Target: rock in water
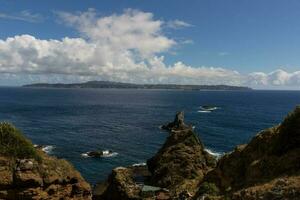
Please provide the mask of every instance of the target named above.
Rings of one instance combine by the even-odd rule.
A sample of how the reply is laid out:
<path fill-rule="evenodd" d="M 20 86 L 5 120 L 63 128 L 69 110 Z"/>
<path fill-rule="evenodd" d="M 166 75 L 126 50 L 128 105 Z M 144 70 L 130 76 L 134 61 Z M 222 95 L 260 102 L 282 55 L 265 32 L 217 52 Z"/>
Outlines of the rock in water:
<path fill-rule="evenodd" d="M 163 146 L 156 155 L 147 161 L 147 163 L 149 170 L 152 174 L 151 179 L 152 184 L 160 187 L 167 188 L 176 195 L 177 195 L 181 192 L 187 191 L 191 193 L 194 193 L 197 186 L 207 172 L 215 166 L 216 162 L 215 158 L 206 152 L 202 143 L 194 131 L 190 127 L 185 125 L 183 112 L 178 112 L 173 123 L 169 123 L 168 127 L 171 132 Z"/>
<path fill-rule="evenodd" d="M 176 114 L 174 122 L 168 124 L 168 128 L 171 132 L 164 145 L 153 158 L 149 159 L 147 163 L 148 166 L 139 166 L 144 170 L 137 172 L 137 167 L 118 168 L 114 169 L 106 182 L 97 185 L 94 192 L 94 198 L 97 199 L 109 200 L 118 199 L 161 199 L 167 199 L 180 196 L 194 194 L 198 185 L 208 170 L 215 166 L 216 161 L 214 157 L 213 157 L 205 151 L 203 145 L 195 133 L 190 127 L 185 125 L 183 111 Z M 142 182 L 140 181 L 141 177 L 145 178 Z M 144 174 L 139 178 L 137 177 L 141 174 Z"/>
<path fill-rule="evenodd" d="M 168 130 L 168 131 L 184 129 L 189 129 L 193 128 L 191 126 L 187 126 L 184 122 L 184 112 L 182 111 L 178 112 L 177 111 L 174 121 L 162 126 L 162 129 Z"/>
<path fill-rule="evenodd" d="M 87 200 L 91 199 L 91 190 L 90 186 L 81 176 L 79 172 L 75 170 L 71 164 L 64 160 L 49 156 L 40 149 L 35 149 L 31 142 L 24 137 L 16 128 L 9 124 L 5 123 L 0 123 L 0 199 L 14 200 L 19 199 L 62 199 L 83 200 Z"/>

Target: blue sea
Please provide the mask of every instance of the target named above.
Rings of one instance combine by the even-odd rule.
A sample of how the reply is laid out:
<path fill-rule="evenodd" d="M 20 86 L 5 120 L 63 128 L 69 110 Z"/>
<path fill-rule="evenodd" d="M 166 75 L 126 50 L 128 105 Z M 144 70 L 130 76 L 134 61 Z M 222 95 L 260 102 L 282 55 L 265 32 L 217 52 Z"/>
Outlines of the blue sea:
<path fill-rule="evenodd" d="M 207 149 L 215 153 L 222 153 L 230 151 L 238 144 L 247 143 L 255 134 L 261 130 L 280 123 L 287 113 L 300 103 L 300 91 L 197 91 L 163 90 L 111 89 L 56 89 L 34 88 L 21 88 L 1 87 L 0 92 L 0 121 L 9 121 L 19 128 L 34 144 L 49 145 L 48 153 L 68 160 L 79 170 L 86 180 L 92 184 L 104 180 L 114 167 L 132 165 L 138 163 L 145 163 L 147 159 L 154 155 L 161 146 L 168 134 L 160 130 L 159 126 L 173 120 L 176 111 L 184 110 L 186 123 L 193 125 Z M 82 153 L 93 150 L 111 150 L 115 152 L 114 156 L 101 158 L 83 158 Z M 202 105 L 213 105 L 219 108 L 211 112 L 199 112 Z"/>

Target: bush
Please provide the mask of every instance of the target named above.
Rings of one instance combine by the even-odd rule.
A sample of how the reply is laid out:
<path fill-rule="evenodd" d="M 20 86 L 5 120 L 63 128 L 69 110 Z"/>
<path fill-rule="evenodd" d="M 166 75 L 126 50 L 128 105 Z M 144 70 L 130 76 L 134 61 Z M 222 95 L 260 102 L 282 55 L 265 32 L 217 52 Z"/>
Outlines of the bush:
<path fill-rule="evenodd" d="M 201 185 L 199 189 L 200 194 L 218 195 L 220 191 L 219 191 L 218 187 L 213 183 L 205 182 L 202 184 Z"/>
<path fill-rule="evenodd" d="M 5 123 L 0 123 L 0 155 L 7 156 L 9 156 L 15 159 L 18 158 L 22 159 L 25 158 L 33 158 L 39 161 L 41 159 L 40 158 L 35 149 L 32 143 L 17 129 L 12 125 L 4 122 Z"/>

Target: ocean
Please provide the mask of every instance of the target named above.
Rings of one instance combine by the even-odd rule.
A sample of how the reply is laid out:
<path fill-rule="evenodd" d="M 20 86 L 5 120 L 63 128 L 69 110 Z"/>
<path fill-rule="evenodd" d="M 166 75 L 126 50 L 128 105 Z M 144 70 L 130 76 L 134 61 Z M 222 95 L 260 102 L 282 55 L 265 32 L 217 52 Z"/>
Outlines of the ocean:
<path fill-rule="evenodd" d="M 52 89 L 40 88 L 0 87 L 0 121 L 7 121 L 12 123 L 36 144 L 45 145 L 48 153 L 59 158 L 63 158 L 71 162 L 81 173 L 86 180 L 92 184 L 103 181 L 114 167 L 145 163 L 147 159 L 154 155 L 164 142 L 167 136 L 166 132 L 159 129 L 160 125 L 173 121 L 176 111 L 184 110 L 186 123 L 192 124 L 208 151 L 217 154 L 231 151 L 236 145 L 246 143 L 257 133 L 261 130 L 280 123 L 283 119 L 296 105 L 300 104 L 300 91 L 262 91 L 258 90 L 248 91 L 198 91 L 164 90 L 120 89 Z M 94 150 L 110 150 L 114 152 L 111 156 L 100 158 L 90 158 L 81 155 L 86 152 Z M 200 107 L 204 105 L 216 106 L 218 108 L 210 112 L 203 112 Z"/>

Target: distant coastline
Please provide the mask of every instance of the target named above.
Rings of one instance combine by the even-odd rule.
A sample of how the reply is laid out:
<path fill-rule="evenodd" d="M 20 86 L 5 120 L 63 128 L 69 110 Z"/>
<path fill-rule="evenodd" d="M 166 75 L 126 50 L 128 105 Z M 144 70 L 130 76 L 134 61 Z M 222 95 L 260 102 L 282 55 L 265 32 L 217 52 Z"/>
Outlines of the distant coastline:
<path fill-rule="evenodd" d="M 39 83 L 24 85 L 21 87 L 28 87 L 49 88 L 106 88 L 127 89 L 164 89 L 185 90 L 252 90 L 252 88 L 240 86 L 220 85 L 190 85 L 168 84 L 140 84 L 124 83 L 120 82 L 102 81 L 88 81 L 90 82 L 78 83 L 69 83 L 71 84 L 57 83 L 53 84 L 47 83 Z"/>

